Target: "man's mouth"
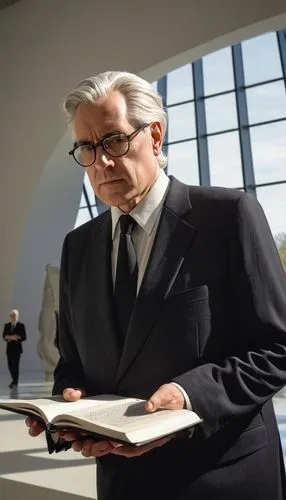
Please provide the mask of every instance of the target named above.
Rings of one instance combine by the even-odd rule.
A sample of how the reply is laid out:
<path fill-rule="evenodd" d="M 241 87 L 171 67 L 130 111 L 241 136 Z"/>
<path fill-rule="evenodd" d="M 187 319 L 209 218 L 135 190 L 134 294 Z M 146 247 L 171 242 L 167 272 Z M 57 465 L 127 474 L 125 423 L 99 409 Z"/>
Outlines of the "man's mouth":
<path fill-rule="evenodd" d="M 118 179 L 112 179 L 106 180 L 101 183 L 101 185 L 105 185 L 109 184 L 116 183 L 123 181 L 124 180 L 120 178 Z"/>

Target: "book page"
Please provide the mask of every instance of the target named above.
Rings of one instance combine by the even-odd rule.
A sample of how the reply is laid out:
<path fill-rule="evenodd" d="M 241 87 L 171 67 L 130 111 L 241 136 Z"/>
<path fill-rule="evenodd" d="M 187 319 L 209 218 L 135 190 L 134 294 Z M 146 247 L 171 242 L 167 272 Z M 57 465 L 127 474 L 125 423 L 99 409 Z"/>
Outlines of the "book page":
<path fill-rule="evenodd" d="M 87 397 L 74 402 L 70 402 L 64 401 L 61 397 L 59 402 L 56 403 L 45 408 L 45 412 L 50 423 L 55 420 L 59 414 L 64 414 L 68 415 L 73 414 L 76 412 L 80 412 L 80 414 L 91 407 L 97 410 L 107 407 L 114 404 L 118 404 L 118 401 L 122 401 L 123 398 L 119 396 L 107 395 L 99 396 Z"/>
<path fill-rule="evenodd" d="M 145 401 L 137 398 L 127 398 L 115 395 L 101 395 L 82 399 L 75 402 L 65 402 L 61 396 L 53 396 L 39 399 L 19 400 L 0 400 L 0 407 L 8 410 L 21 412 L 27 415 L 32 414 L 41 416 L 46 423 L 53 423 L 60 428 L 75 426 L 84 430 L 136 443 L 140 441 L 152 440 L 162 436 L 193 425 L 201 421 L 199 416 L 188 410 L 158 410 L 153 413 L 148 413 L 145 409 Z"/>
<path fill-rule="evenodd" d="M 74 411 L 70 418 L 65 418 L 65 415 L 58 415 L 54 422 L 58 425 L 71 425 L 74 423 L 79 425 L 84 429 L 95 432 L 112 436 L 127 437 L 132 442 L 139 440 L 155 439 L 157 436 L 161 436 L 190 426 L 202 421 L 195 413 L 188 410 L 158 410 L 153 413 L 148 413 L 145 409 L 145 401 L 139 400 L 129 400 L 127 399 L 120 402 L 101 409 L 94 407 L 87 408 L 85 412 L 79 411 Z"/>
<path fill-rule="evenodd" d="M 12 411 L 21 411 L 27 415 L 32 414 L 36 416 L 40 416 L 46 423 L 50 422 L 59 414 L 69 414 L 79 410 L 81 414 L 86 409 L 91 407 L 96 408 L 103 408 L 118 404 L 118 402 L 129 400 L 130 401 L 138 401 L 140 400 L 114 395 L 101 395 L 81 399 L 75 402 L 67 402 L 60 396 L 53 396 L 42 398 L 18 399 L 0 399 L 0 407 Z"/>
<path fill-rule="evenodd" d="M 48 422 L 49 418 L 47 414 L 49 406 L 52 408 L 59 403 L 57 401 L 60 399 L 57 397 L 53 397 L 49 398 L 45 398 L 23 399 L 12 399 L 0 400 L 0 407 L 7 410 L 12 411 L 18 412 L 27 415 L 32 415 L 42 418 L 46 422 Z"/>

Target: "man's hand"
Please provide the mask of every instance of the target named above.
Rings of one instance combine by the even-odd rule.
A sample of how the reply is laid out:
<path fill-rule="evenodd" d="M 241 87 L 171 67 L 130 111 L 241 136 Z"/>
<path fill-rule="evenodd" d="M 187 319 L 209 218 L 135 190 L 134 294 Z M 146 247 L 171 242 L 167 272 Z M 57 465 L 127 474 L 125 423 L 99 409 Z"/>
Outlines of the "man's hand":
<path fill-rule="evenodd" d="M 72 441 L 72 447 L 74 451 L 79 452 L 85 457 L 100 457 L 111 453 L 129 458 L 140 456 L 154 448 L 161 446 L 169 441 L 173 436 L 168 436 L 148 444 L 137 447 L 127 445 L 123 445 L 115 441 L 104 440 L 95 442 L 93 439 L 88 437 L 84 440 L 84 433 L 76 434 L 71 432 L 65 433 L 60 432 L 59 437 L 64 439 L 67 441 Z"/>
<path fill-rule="evenodd" d="M 8 341 L 9 342 L 12 340 L 17 340 L 18 338 L 19 337 L 14 334 L 9 334 L 5 336 L 4 340 Z"/>
<path fill-rule="evenodd" d="M 159 446 L 166 444 L 174 436 L 168 436 L 139 447 L 136 447 L 128 445 L 123 445 L 114 441 L 108 441 L 94 442 L 92 439 L 88 438 L 82 441 L 74 441 L 72 446 L 75 451 L 81 451 L 82 455 L 86 457 L 96 457 L 105 455 L 109 453 L 122 456 L 129 458 L 140 456 Z M 146 403 L 145 406 L 146 411 L 153 412 L 160 408 L 171 409 L 181 409 L 185 407 L 185 402 L 183 394 L 173 383 L 162 385 L 149 399 Z M 68 440 L 73 440 L 76 435 L 70 433 L 63 436 L 59 435 Z"/>
<path fill-rule="evenodd" d="M 92 457 L 102 456 L 108 454 L 113 449 L 113 445 L 106 440 L 97 442 L 89 438 L 84 439 L 85 433 L 83 432 L 58 432 L 59 437 L 67 441 L 72 441 L 72 448 L 74 451 L 81 452 L 84 457 Z M 73 402 L 77 401 L 86 395 L 86 391 L 83 389 L 66 388 L 63 392 L 63 397 L 66 401 Z"/>
<path fill-rule="evenodd" d="M 127 458 L 132 458 L 140 456 L 150 451 L 155 448 L 159 447 L 165 444 L 175 436 L 167 436 L 152 442 L 145 445 L 139 446 L 138 447 L 127 445 L 119 445 L 111 441 L 111 443 L 114 447 L 111 452 L 112 454 L 123 456 Z"/>
<path fill-rule="evenodd" d="M 30 416 L 26 418 L 25 422 L 27 426 L 28 428 L 29 426 L 29 435 L 35 437 L 42 433 L 44 429 L 44 426 L 38 421 Z M 68 388 L 63 391 L 63 398 L 67 401 L 75 401 L 79 399 L 85 395 L 87 393 L 82 389 L 78 389 Z"/>
<path fill-rule="evenodd" d="M 72 447 L 74 451 L 81 452 L 84 457 L 97 457 L 110 453 L 113 448 L 113 445 L 107 441 L 102 441 L 96 442 L 90 438 L 84 439 L 84 432 L 59 432 L 59 437 L 67 441 L 72 441 Z M 86 392 L 82 389 L 78 389 L 68 388 L 63 391 L 63 398 L 67 401 L 73 402 L 78 400 L 86 395 Z"/>
<path fill-rule="evenodd" d="M 75 388 L 77 389 L 71 388 L 66 388 L 68 389 L 64 389 L 63 394 L 62 392 L 63 397 L 66 401 L 73 402 L 74 402 L 86 396 L 86 392 L 84 389 L 80 388 Z"/>
<path fill-rule="evenodd" d="M 59 432 L 59 437 L 72 442 L 72 447 L 74 451 L 79 452 L 85 457 L 100 457 L 110 453 L 130 458 L 140 456 L 155 448 L 165 444 L 174 436 L 168 436 L 139 447 L 135 447 L 128 445 L 123 445 L 117 442 L 113 441 L 104 440 L 97 442 L 90 438 L 84 438 L 84 433 L 66 432 Z M 162 385 L 149 399 L 144 406 L 147 412 L 153 412 L 160 408 L 171 409 L 180 409 L 184 408 L 185 402 L 183 394 L 173 383 Z M 78 400 L 86 395 L 85 391 L 81 389 L 66 388 L 63 392 L 63 398 L 67 401 L 73 402 Z M 27 425 L 30 427 L 29 434 L 36 437 L 43 429 L 36 421 L 28 417 L 26 420 Z"/>
<path fill-rule="evenodd" d="M 153 412 L 160 408 L 169 409 L 183 409 L 185 406 L 185 400 L 183 394 L 175 384 L 169 383 L 170 384 L 165 384 L 159 387 L 159 388 L 149 399 L 145 405 L 145 409 L 149 412 Z"/>
<path fill-rule="evenodd" d="M 185 405 L 185 400 L 183 395 L 176 385 L 171 383 L 162 385 L 149 399 L 146 403 L 145 406 L 146 411 L 152 413 L 160 408 L 169 409 L 183 409 Z M 123 456 L 130 458 L 140 456 L 153 449 L 167 443 L 174 436 L 167 436 L 151 443 L 138 447 L 134 447 L 127 445 L 118 445 L 112 441 L 111 444 L 115 447 L 110 453 Z"/>
<path fill-rule="evenodd" d="M 26 418 L 25 422 L 27 426 L 28 428 L 29 426 L 29 431 L 28 431 L 30 436 L 35 437 L 42 433 L 44 431 L 44 427 L 41 423 L 29 416 L 29 417 Z"/>

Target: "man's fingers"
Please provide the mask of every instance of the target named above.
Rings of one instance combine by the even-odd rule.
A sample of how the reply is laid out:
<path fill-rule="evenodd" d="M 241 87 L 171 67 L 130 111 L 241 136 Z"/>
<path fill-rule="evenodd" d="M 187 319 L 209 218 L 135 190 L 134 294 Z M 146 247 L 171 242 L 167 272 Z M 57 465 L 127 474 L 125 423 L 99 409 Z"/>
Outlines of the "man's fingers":
<path fill-rule="evenodd" d="M 94 443 L 91 448 L 90 456 L 96 457 L 101 456 L 103 456 L 110 453 L 113 449 L 113 447 L 110 442 L 106 441 L 101 441 L 99 442 L 94 442 Z"/>
<path fill-rule="evenodd" d="M 108 441 L 104 441 L 96 442 L 91 438 L 87 438 L 84 440 L 80 440 L 73 436 L 74 440 L 72 440 L 72 449 L 77 452 L 81 452 L 82 455 L 87 458 L 90 457 L 97 457 L 105 455 L 111 452 L 113 448 L 112 444 Z M 72 436 L 65 433 L 64 439 L 69 440 Z"/>
<path fill-rule="evenodd" d="M 160 386 L 158 390 L 151 396 L 145 405 L 145 409 L 150 412 L 154 412 L 160 408 L 164 408 L 169 407 L 170 397 L 170 391 L 168 387 L 168 384 L 163 384 L 165 385 Z"/>
<path fill-rule="evenodd" d="M 25 421 L 26 425 L 29 427 L 29 435 L 34 437 L 39 435 L 44 429 L 43 425 L 42 425 L 34 419 L 30 418 L 32 417 L 27 417 Z"/>
<path fill-rule="evenodd" d="M 145 409 L 150 412 L 153 412 L 160 408 L 162 405 L 162 400 L 160 396 L 159 391 L 158 391 L 152 395 L 152 396 L 147 402 L 145 406 Z"/>
<path fill-rule="evenodd" d="M 31 427 L 28 432 L 30 436 L 35 437 L 37 436 L 43 432 L 43 428 L 39 427 L 35 428 Z"/>
<path fill-rule="evenodd" d="M 110 445 L 111 444 L 113 448 L 117 448 L 123 446 L 123 444 L 116 441 L 110 441 Z"/>
<path fill-rule="evenodd" d="M 121 447 L 115 448 L 110 452 L 113 454 L 123 456 L 127 458 L 131 458 L 140 456 L 157 447 L 159 447 L 165 444 L 171 440 L 174 436 L 173 435 L 171 436 L 167 436 L 146 445 L 141 446 L 137 447 L 133 447 L 129 445 L 125 445 Z"/>
<path fill-rule="evenodd" d="M 91 455 L 91 449 L 94 442 L 92 439 L 87 439 L 82 443 L 82 447 L 81 452 L 84 457 L 90 457 Z"/>
<path fill-rule="evenodd" d="M 80 389 L 68 388 L 63 391 L 63 397 L 66 401 L 73 402 L 79 400 L 83 395 L 81 390 Z"/>
<path fill-rule="evenodd" d="M 73 441 L 80 440 L 79 437 L 79 433 L 76 433 L 71 431 L 69 432 L 59 432 L 59 437 L 63 438 L 66 441 Z"/>
<path fill-rule="evenodd" d="M 83 443 L 80 441 L 73 441 L 72 444 L 72 449 L 77 452 L 80 452 L 82 449 Z"/>
<path fill-rule="evenodd" d="M 26 425 L 29 427 L 31 427 L 35 421 L 35 423 L 36 423 L 35 419 L 31 418 L 33 417 L 28 416 L 25 420 Z"/>
<path fill-rule="evenodd" d="M 183 394 L 175 384 L 169 383 L 171 384 L 163 384 L 149 399 L 145 405 L 145 409 L 150 412 L 153 412 L 160 408 L 173 409 L 180 409 L 184 407 L 185 402 Z"/>

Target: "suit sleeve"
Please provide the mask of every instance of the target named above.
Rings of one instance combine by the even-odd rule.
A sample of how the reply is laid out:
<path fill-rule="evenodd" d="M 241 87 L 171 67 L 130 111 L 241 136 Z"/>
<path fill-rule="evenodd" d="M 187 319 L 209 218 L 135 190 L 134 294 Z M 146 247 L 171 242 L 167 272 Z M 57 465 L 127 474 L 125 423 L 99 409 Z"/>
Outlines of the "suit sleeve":
<path fill-rule="evenodd" d="M 229 288 L 232 296 L 233 312 L 233 320 L 238 327 L 240 338 L 234 355 L 218 361 L 201 365 L 175 379 L 186 391 L 194 409 L 204 420 L 202 428 L 206 438 L 236 418 L 242 417 L 258 409 L 286 384 L 286 279 L 277 250 L 264 214 L 258 202 L 250 195 L 243 195 L 236 204 L 235 215 L 231 225 L 229 241 Z"/>
<path fill-rule="evenodd" d="M 60 358 L 54 373 L 54 381 L 53 394 L 61 394 L 64 389 L 69 387 L 78 388 L 83 388 L 87 389 L 87 384 L 77 348 L 74 339 L 74 335 L 69 297 L 68 278 L 69 267 L 68 262 L 68 235 L 65 239 L 62 252 L 60 271 L 60 293 L 59 316 L 59 344 Z"/>
<path fill-rule="evenodd" d="M 26 325 L 22 324 L 21 332 L 20 333 L 20 338 L 21 336 L 20 341 L 22 342 L 26 340 L 27 336 L 26 335 L 26 331 L 25 326 Z"/>
<path fill-rule="evenodd" d="M 9 333 L 7 325 L 5 324 L 3 329 L 3 333 L 2 335 L 4 340 L 7 342 L 6 335 L 10 334 Z"/>

